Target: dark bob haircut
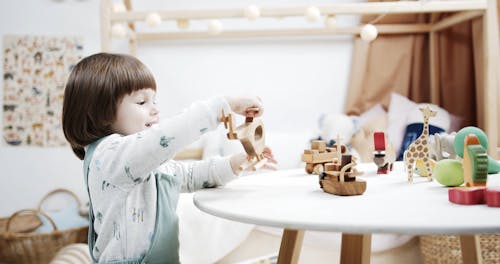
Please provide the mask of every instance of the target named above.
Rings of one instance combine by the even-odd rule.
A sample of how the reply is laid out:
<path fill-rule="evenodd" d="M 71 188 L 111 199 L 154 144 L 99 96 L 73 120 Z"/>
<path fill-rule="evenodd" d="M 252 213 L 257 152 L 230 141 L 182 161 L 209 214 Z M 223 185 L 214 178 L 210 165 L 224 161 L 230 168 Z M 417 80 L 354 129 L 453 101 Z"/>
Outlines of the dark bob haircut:
<path fill-rule="evenodd" d="M 113 133 L 110 128 L 116 118 L 117 108 L 124 96 L 138 90 L 149 88 L 156 90 L 156 83 L 152 74 L 146 66 L 136 58 L 128 55 L 120 54 L 98 53 L 85 58 L 75 65 L 68 78 L 65 89 L 62 116 L 63 132 L 71 147 L 78 158 L 83 159 L 85 155 L 84 146 Z"/>

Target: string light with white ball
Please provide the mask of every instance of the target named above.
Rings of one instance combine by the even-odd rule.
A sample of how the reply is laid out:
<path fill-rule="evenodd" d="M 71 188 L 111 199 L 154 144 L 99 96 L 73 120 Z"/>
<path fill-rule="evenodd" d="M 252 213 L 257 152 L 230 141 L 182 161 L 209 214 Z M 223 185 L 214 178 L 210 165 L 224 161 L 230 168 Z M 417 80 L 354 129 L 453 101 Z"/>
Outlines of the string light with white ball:
<path fill-rule="evenodd" d="M 182 30 L 186 30 L 189 29 L 190 25 L 190 20 L 188 19 L 177 19 L 176 22 L 178 28 Z"/>
<path fill-rule="evenodd" d="M 378 35 L 378 29 L 373 25 L 376 23 L 388 14 L 390 10 L 389 9 L 386 13 L 378 15 L 376 18 L 367 23 L 361 28 L 360 35 L 361 39 L 366 42 L 370 42 L 376 39 Z"/>
<path fill-rule="evenodd" d="M 320 19 L 321 15 L 321 14 L 320 10 L 317 7 L 313 6 L 309 6 L 305 11 L 304 15 L 306 19 L 310 22 L 316 22 Z"/>
<path fill-rule="evenodd" d="M 150 12 L 146 17 L 145 22 L 147 26 L 151 27 L 155 27 L 159 26 L 162 22 L 162 18 L 161 17 L 158 13 L 154 12 Z"/>
<path fill-rule="evenodd" d="M 336 27 L 337 22 L 336 19 L 335 15 L 327 15 L 324 22 L 326 28 L 331 29 L 335 29 Z"/>
<path fill-rule="evenodd" d="M 378 29 L 374 24 L 389 13 L 389 12 L 380 15 L 368 23 L 364 24 L 359 31 L 359 35 L 362 40 L 366 42 L 370 42 L 376 39 L 378 35 Z M 303 14 L 307 21 L 312 22 L 318 22 L 321 18 L 321 10 L 315 6 L 310 6 L 305 9 Z M 250 21 L 254 21 L 261 17 L 261 11 L 259 7 L 255 5 L 250 5 L 243 9 L 243 16 Z M 125 23 L 114 23 L 111 27 L 111 33 L 113 37 L 119 38 L 123 38 L 129 35 L 128 29 Z M 223 30 L 223 26 L 219 19 L 212 19 L 207 21 L 208 25 L 207 30 L 209 35 L 219 35 Z M 150 27 L 158 27 L 162 22 L 162 18 L 157 12 L 152 12 L 147 14 L 144 20 L 145 24 Z M 337 26 L 337 22 L 336 15 L 332 13 L 325 15 L 324 22 L 324 27 L 328 29 L 335 29 Z M 175 20 L 179 30 L 187 30 L 190 26 L 190 20 L 186 18 L 179 18 Z M 116 13 L 125 12 L 128 10 L 123 3 L 114 3 L 111 10 Z M 281 15 L 279 18 L 283 18 Z"/>
<path fill-rule="evenodd" d="M 370 42 L 376 39 L 378 32 L 377 28 L 372 24 L 366 24 L 361 28 L 360 35 L 361 39 L 366 42 Z"/>
<path fill-rule="evenodd" d="M 217 35 L 221 33 L 223 29 L 222 24 L 219 20 L 215 19 L 213 19 L 208 21 L 208 33 L 211 35 Z"/>
<path fill-rule="evenodd" d="M 126 8 L 124 4 L 120 2 L 118 2 L 113 4 L 113 12 L 118 13 L 127 11 L 126 10 Z"/>
<path fill-rule="evenodd" d="M 125 38 L 127 35 L 127 27 L 122 23 L 116 23 L 112 25 L 111 29 L 111 33 L 113 37 L 118 38 Z"/>
<path fill-rule="evenodd" d="M 249 5 L 244 11 L 244 15 L 248 20 L 253 21 L 260 17 L 260 10 L 257 6 L 253 5 Z"/>
<path fill-rule="evenodd" d="M 111 35 L 116 38 L 125 38 L 127 35 L 127 27 L 122 23 L 114 23 L 111 27 Z M 126 12 L 127 11 L 126 7 L 123 3 L 119 2 L 115 3 L 112 5 L 113 12 L 118 13 Z"/>

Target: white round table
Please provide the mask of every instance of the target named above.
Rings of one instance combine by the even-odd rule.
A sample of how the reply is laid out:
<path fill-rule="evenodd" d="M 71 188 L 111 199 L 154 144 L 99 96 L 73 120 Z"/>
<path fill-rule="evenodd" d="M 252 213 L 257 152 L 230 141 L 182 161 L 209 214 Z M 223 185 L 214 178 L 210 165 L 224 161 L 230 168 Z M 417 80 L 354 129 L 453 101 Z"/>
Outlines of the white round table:
<path fill-rule="evenodd" d="M 216 216 L 245 223 L 284 228 L 284 232 L 280 251 L 279 262 L 286 263 L 297 261 L 304 230 L 329 231 L 343 232 L 342 242 L 341 263 L 364 263 L 369 260 L 372 233 L 425 234 L 454 234 L 461 235 L 462 246 L 464 257 L 480 261 L 477 237 L 473 234 L 484 233 L 500 233 L 500 209 L 483 205 L 468 206 L 453 204 L 448 201 L 447 188 L 440 185 L 435 181 L 429 182 L 424 178 L 416 176 L 410 185 L 400 163 L 396 163 L 395 170 L 389 174 L 376 175 L 376 165 L 367 163 L 358 165 L 358 170 L 366 172 L 358 179 L 367 180 L 367 189 L 363 195 L 355 196 L 337 196 L 323 192 L 318 183 L 318 176 L 305 174 L 304 169 L 284 170 L 241 177 L 221 188 L 200 190 L 194 196 L 194 204 L 203 211 Z"/>

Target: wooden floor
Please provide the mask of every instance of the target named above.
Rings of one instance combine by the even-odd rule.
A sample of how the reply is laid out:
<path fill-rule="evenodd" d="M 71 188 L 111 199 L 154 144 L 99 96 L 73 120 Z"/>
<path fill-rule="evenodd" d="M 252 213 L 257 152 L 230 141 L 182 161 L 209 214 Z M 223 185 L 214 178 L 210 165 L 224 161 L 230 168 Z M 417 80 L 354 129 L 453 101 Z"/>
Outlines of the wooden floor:
<path fill-rule="evenodd" d="M 254 229 L 246 240 L 237 248 L 217 263 L 220 264 L 226 264 L 243 262 L 246 260 L 255 259 L 256 257 L 277 254 L 281 241 L 281 237 L 258 230 Z M 418 238 L 414 238 L 407 243 L 399 247 L 389 250 L 373 253 L 371 255 L 371 264 L 394 264 L 398 263 L 413 264 L 419 264 L 423 263 L 418 241 Z M 340 248 L 329 248 L 325 246 L 317 247 L 308 244 L 304 241 L 299 260 L 299 263 L 313 263 L 317 264 L 328 263 L 340 263 Z"/>

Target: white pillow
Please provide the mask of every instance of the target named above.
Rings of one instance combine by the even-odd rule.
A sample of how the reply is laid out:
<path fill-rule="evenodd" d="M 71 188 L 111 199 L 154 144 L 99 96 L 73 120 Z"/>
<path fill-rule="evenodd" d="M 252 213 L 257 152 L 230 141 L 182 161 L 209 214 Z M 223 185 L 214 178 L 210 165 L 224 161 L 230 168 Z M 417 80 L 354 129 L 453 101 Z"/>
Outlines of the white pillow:
<path fill-rule="evenodd" d="M 381 104 L 376 104 L 368 110 L 364 112 L 356 118 L 355 119 L 355 130 L 356 132 L 360 129 L 368 122 L 374 119 L 386 114 L 386 112 L 382 106 Z"/>
<path fill-rule="evenodd" d="M 423 123 L 423 115 L 419 108 L 424 108 L 427 106 L 433 110 L 437 112 L 437 116 L 429 118 L 429 124 L 443 129 L 445 132 L 449 132 L 450 126 L 450 116 L 448 112 L 444 109 L 436 105 L 426 103 L 422 103 L 417 105 L 408 115 L 406 124 L 419 123 Z"/>
<path fill-rule="evenodd" d="M 407 119 L 409 114 L 417 105 L 416 103 L 401 95 L 396 93 L 392 93 L 389 107 L 388 112 L 388 126 L 387 131 L 389 140 L 393 145 L 395 150 L 401 149 L 402 144 L 405 131 L 407 124 Z"/>
<path fill-rule="evenodd" d="M 320 119 L 320 135 L 321 139 L 326 141 L 335 140 L 337 136 L 341 136 L 341 144 L 349 144 L 352 137 L 355 132 L 355 127 L 353 119 L 345 114 L 338 113 L 336 114 L 327 114 L 323 115 Z"/>

